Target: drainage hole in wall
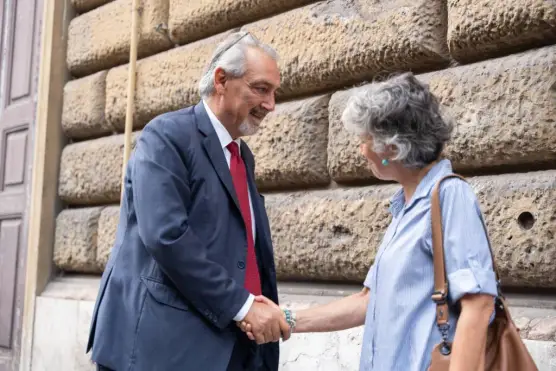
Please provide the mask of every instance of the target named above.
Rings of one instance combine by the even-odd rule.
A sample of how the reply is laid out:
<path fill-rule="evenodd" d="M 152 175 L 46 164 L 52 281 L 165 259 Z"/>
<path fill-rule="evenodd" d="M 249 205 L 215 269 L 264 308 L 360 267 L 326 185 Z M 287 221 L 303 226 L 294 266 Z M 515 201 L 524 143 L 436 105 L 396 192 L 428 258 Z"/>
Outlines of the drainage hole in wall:
<path fill-rule="evenodd" d="M 528 230 L 532 228 L 535 222 L 535 219 L 531 212 L 523 212 L 518 216 L 517 221 L 519 225 L 522 229 Z"/>

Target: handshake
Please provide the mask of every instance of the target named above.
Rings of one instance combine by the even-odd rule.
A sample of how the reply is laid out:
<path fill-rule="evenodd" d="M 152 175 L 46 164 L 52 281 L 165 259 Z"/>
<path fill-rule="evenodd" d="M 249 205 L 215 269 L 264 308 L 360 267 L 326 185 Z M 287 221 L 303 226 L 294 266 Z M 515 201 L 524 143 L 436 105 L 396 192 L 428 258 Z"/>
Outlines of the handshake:
<path fill-rule="evenodd" d="M 271 342 L 277 342 L 281 338 L 285 341 L 289 339 L 292 331 L 293 323 L 291 318 L 286 318 L 285 312 L 281 310 L 279 306 L 269 299 L 261 295 L 256 297 L 249 311 L 243 320 L 236 323 L 239 328 L 247 335 L 250 340 L 254 341 L 258 344 L 263 344 Z"/>

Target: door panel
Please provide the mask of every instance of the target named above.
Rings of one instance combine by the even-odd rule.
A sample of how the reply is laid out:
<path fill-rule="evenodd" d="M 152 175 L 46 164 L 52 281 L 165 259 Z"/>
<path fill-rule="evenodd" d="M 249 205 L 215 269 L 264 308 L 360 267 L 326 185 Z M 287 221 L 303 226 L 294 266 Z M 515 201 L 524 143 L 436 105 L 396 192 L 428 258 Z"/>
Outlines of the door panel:
<path fill-rule="evenodd" d="M 32 139 L 30 135 L 34 126 L 37 75 L 38 71 L 37 59 L 40 21 L 37 16 L 43 13 L 37 9 L 37 0 L 2 0 L 0 7 L 0 152 L 0 371 L 16 371 L 19 362 L 25 271 L 25 262 L 27 235 L 26 215 L 29 186 L 29 178 L 32 154 Z"/>
<path fill-rule="evenodd" d="M 29 96 L 31 87 L 32 65 L 34 41 L 33 43 L 34 29 L 34 22 L 35 10 L 34 1 L 25 1 L 19 0 L 16 4 L 16 18 L 15 29 L 12 35 L 12 52 L 11 58 L 12 72 L 10 75 L 10 85 L 9 94 L 6 98 L 10 105 L 21 99 Z"/>
<path fill-rule="evenodd" d="M 12 188 L 23 185 L 25 181 L 25 170 L 27 147 L 27 127 L 23 127 L 23 128 L 6 133 L 4 144 L 4 148 L 6 149 L 5 159 L 5 164 L 10 164 L 10 166 L 4 166 L 3 183 L 3 190 Z"/>
<path fill-rule="evenodd" d="M 21 228 L 21 219 L 7 219 L 0 221 L 0 256 L 0 346 L 9 349 L 12 347 L 12 337 L 13 327 L 12 323 L 14 306 L 16 272 L 18 251 L 17 247 L 19 244 Z"/>

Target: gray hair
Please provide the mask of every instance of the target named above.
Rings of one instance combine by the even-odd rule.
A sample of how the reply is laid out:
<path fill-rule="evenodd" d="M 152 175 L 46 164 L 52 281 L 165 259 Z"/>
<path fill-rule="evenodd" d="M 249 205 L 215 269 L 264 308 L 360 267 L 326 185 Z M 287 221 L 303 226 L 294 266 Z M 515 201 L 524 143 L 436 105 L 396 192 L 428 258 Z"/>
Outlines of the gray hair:
<path fill-rule="evenodd" d="M 405 73 L 380 83 L 375 83 L 359 89 L 349 98 L 341 119 L 345 128 L 351 132 L 361 135 L 373 137 L 373 151 L 378 153 L 385 152 L 386 146 L 392 145 L 397 148 L 396 157 L 389 160 L 399 161 L 408 168 L 422 168 L 439 158 L 444 147 L 451 137 L 453 126 L 451 121 L 442 117 L 439 101 L 429 90 L 428 86 L 420 81 L 411 73 Z"/>
<path fill-rule="evenodd" d="M 245 65 L 246 59 L 246 53 L 249 48 L 259 48 L 276 61 L 278 60 L 277 52 L 270 46 L 261 42 L 249 32 L 237 32 L 232 34 L 221 43 L 217 47 L 212 57 L 209 65 L 199 82 L 199 91 L 202 98 L 206 98 L 212 94 L 214 90 L 214 73 L 217 68 L 222 68 L 226 73 L 235 78 L 243 76 L 246 71 Z"/>

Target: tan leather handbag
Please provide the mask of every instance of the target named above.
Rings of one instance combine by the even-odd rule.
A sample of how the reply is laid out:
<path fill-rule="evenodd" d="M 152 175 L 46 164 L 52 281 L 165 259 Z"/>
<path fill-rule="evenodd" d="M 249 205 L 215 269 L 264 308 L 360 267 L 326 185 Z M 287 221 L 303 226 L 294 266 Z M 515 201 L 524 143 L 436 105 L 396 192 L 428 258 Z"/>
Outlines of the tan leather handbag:
<path fill-rule="evenodd" d="M 451 174 L 440 179 L 433 190 L 431 203 L 432 236 L 433 242 L 434 283 L 435 289 L 431 299 L 437 304 L 436 323 L 438 328 L 442 335 L 442 342 L 436 345 L 432 352 L 432 357 L 429 371 L 449 371 L 452 344 L 447 338 L 449 328 L 448 291 L 448 284 L 445 271 L 442 225 L 439 193 L 440 185 L 445 179 L 456 177 L 466 181 L 463 177 L 456 174 Z M 539 371 L 521 338 L 507 307 L 498 283 L 498 296 L 495 307 L 496 312 L 495 317 L 488 329 L 486 348 L 485 371 Z M 496 276 L 497 284 L 499 281 L 498 271 L 496 267 L 492 250 L 489 239 L 489 246 L 493 261 L 493 266 Z M 486 227 L 483 222 L 484 227 L 488 237 Z"/>

